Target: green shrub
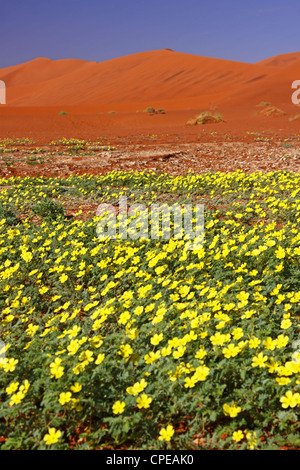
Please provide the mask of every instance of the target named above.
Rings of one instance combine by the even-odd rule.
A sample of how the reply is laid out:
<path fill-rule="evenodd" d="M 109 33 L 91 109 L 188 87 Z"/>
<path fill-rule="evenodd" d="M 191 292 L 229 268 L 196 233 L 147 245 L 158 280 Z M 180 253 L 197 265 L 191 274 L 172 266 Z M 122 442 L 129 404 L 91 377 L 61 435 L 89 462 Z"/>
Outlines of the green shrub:
<path fill-rule="evenodd" d="M 258 106 L 269 106 L 272 104 L 270 102 L 266 101 L 261 101 Z"/>
<path fill-rule="evenodd" d="M 16 225 L 20 223 L 20 220 L 14 212 L 8 208 L 5 208 L 1 203 L 0 205 L 0 220 L 5 219 L 6 222 L 4 223 L 7 225 L 12 226 Z"/>
<path fill-rule="evenodd" d="M 154 107 L 147 107 L 144 111 L 145 113 L 154 114 L 156 111 Z"/>
<path fill-rule="evenodd" d="M 64 211 L 62 204 L 58 203 L 57 203 L 49 198 L 44 198 L 42 201 L 33 206 L 32 210 L 34 214 L 44 218 L 47 219 L 55 220 L 59 218 L 63 218 L 65 216 Z"/>

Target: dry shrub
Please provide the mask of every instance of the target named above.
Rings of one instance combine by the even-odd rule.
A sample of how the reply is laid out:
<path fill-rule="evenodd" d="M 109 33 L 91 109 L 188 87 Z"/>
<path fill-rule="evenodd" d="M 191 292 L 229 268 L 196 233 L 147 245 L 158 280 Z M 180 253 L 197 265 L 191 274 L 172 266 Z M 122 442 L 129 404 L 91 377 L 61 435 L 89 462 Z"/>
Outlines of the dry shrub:
<path fill-rule="evenodd" d="M 268 107 L 262 110 L 261 113 L 262 114 L 268 117 L 276 117 L 281 116 L 286 114 L 284 111 L 274 106 L 268 106 Z"/>
<path fill-rule="evenodd" d="M 300 121 L 300 114 L 298 114 L 294 116 L 291 116 L 289 120 L 291 121 L 298 120 L 299 119 Z"/>
<path fill-rule="evenodd" d="M 259 114 L 262 115 L 269 117 L 277 117 L 282 116 L 287 114 L 282 110 L 272 105 L 270 104 L 272 103 L 262 101 L 259 105 L 256 106 L 261 107 L 263 107 L 263 109 L 259 111 Z"/>
<path fill-rule="evenodd" d="M 150 106 L 151 107 L 147 107 L 143 112 L 151 114 L 154 114 L 156 112 L 155 108 Z"/>
<path fill-rule="evenodd" d="M 198 115 L 194 118 L 187 121 L 187 125 L 195 125 L 211 123 L 217 123 L 224 122 L 224 120 L 221 114 L 220 113 L 216 113 L 214 114 L 209 111 L 205 111 Z"/>

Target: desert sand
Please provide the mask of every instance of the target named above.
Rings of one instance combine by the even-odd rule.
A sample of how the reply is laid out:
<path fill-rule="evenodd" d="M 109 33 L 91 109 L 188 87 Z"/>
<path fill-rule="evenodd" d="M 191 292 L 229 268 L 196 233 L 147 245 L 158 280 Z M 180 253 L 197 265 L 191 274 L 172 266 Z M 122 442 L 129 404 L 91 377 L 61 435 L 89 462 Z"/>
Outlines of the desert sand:
<path fill-rule="evenodd" d="M 39 145 L 47 145 L 52 139 L 69 138 L 86 139 L 101 141 L 104 137 L 116 150 L 104 156 L 100 152 L 93 160 L 89 158 L 73 160 L 62 159 L 57 162 L 59 172 L 61 163 L 67 172 L 89 170 L 102 171 L 114 168 L 123 168 L 126 158 L 131 168 L 157 168 L 150 158 L 165 158 L 166 163 L 173 159 L 167 155 L 177 154 L 177 165 L 159 165 L 163 170 L 181 166 L 179 155 L 182 151 L 185 156 L 184 170 L 187 170 L 187 160 L 196 171 L 214 169 L 208 164 L 203 164 L 204 158 L 213 157 L 219 171 L 237 167 L 236 158 L 244 163 L 251 154 L 254 159 L 249 167 L 266 169 L 266 163 L 271 158 L 269 169 L 275 167 L 299 170 L 299 134 L 300 119 L 290 119 L 300 113 L 300 107 L 292 103 L 292 82 L 300 78 L 300 52 L 273 57 L 254 64 L 198 56 L 165 49 L 138 53 L 98 63 L 72 59 L 58 60 L 39 58 L 26 63 L 0 69 L 0 79 L 7 83 L 6 104 L 0 106 L 0 138 L 21 138 L 28 137 L 37 141 Z M 224 123 L 191 126 L 186 124 L 189 119 L 206 110 L 221 113 Z M 6 168 L 0 171 L 5 174 L 16 174 L 37 171 L 35 168 L 26 168 L 19 164 L 19 168 Z M 291 139 L 293 148 L 288 153 L 281 147 L 285 139 Z M 163 108 L 164 114 L 142 112 L 148 107 Z M 227 151 L 228 140 L 240 144 Z M 192 165 L 192 157 L 198 158 L 202 165 Z M 235 159 L 230 162 L 225 159 L 234 155 Z M 46 171 L 46 167 L 40 166 L 39 171 Z"/>

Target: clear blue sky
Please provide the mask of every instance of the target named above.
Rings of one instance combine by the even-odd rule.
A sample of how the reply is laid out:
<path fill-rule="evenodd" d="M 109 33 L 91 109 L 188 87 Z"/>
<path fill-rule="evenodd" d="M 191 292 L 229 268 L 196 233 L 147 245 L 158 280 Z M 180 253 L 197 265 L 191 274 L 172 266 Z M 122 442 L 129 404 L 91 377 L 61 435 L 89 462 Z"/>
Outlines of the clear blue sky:
<path fill-rule="evenodd" d="M 211 57 L 250 62 L 255 62 L 276 55 L 300 50 L 300 0 L 117 0 L 0 0 L 0 68 L 18 64 L 39 57 L 47 57 L 53 59 L 75 58 L 100 62 L 106 60 L 143 51 L 170 48 L 176 51 Z"/>

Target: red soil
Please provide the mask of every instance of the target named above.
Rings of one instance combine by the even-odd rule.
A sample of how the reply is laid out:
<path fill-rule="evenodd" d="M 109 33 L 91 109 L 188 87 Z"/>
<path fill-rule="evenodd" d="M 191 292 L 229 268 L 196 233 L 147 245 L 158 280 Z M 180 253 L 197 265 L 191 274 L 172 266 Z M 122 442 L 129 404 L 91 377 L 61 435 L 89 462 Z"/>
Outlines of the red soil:
<path fill-rule="evenodd" d="M 122 136 L 130 137 L 155 134 L 164 137 L 179 134 L 190 141 L 199 142 L 198 137 L 203 130 L 217 133 L 245 136 L 246 131 L 263 131 L 288 136 L 299 132 L 300 120 L 289 121 L 290 117 L 300 113 L 300 108 L 292 103 L 292 82 L 300 78 L 300 53 L 287 54 L 252 64 L 204 57 L 167 50 L 158 50 L 135 54 L 99 63 L 73 59 L 55 60 L 39 58 L 29 62 L 0 70 L 0 79 L 6 83 L 7 91 L 6 105 L 0 105 L 0 137 L 31 137 L 43 142 L 62 137 L 70 138 L 95 139 L 105 136 L 112 139 Z M 186 122 L 204 110 L 219 111 L 225 119 L 224 123 L 193 126 L 187 126 Z M 260 113 L 259 104 L 266 100 L 286 113 L 282 116 L 271 118 Z M 142 112 L 148 106 L 165 109 L 166 113 L 150 115 Z M 58 115 L 63 109 L 68 115 Z M 113 109 L 116 114 L 108 114 Z"/>

